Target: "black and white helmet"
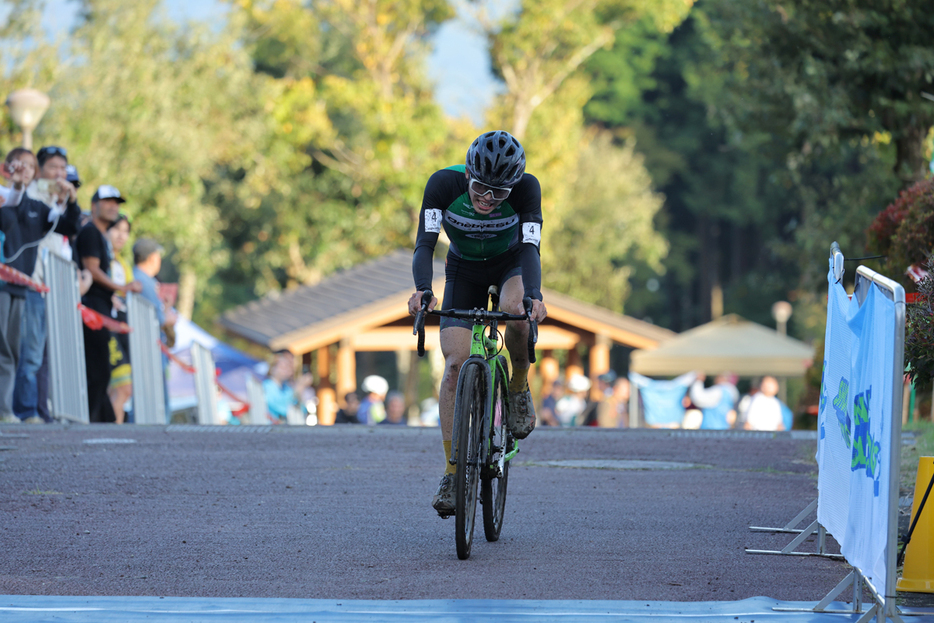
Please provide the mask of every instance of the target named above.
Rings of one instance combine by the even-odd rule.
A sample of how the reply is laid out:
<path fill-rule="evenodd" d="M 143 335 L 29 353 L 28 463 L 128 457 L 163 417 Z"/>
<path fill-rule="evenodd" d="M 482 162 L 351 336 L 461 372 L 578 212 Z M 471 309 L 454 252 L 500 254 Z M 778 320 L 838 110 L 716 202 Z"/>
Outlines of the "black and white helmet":
<path fill-rule="evenodd" d="M 526 162 L 525 152 L 518 140 L 506 131 L 492 131 L 483 134 L 474 141 L 468 150 L 466 160 L 466 169 L 469 174 L 483 184 L 498 187 L 511 187 L 518 183 L 525 172 Z"/>

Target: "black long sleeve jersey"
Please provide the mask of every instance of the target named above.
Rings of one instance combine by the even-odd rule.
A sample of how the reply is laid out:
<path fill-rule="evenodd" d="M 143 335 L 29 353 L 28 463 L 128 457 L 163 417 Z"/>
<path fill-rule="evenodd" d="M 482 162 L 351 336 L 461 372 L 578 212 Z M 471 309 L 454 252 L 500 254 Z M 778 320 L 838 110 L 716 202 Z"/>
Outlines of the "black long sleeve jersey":
<path fill-rule="evenodd" d="M 440 170 L 431 176 L 426 186 L 420 216 L 413 263 L 413 274 L 417 290 L 422 291 L 431 288 L 433 251 L 442 227 L 450 240 L 449 254 L 470 261 L 488 260 L 518 247 L 519 259 L 526 296 L 541 300 L 541 280 L 540 247 L 542 220 L 540 183 L 535 177 L 527 173 L 512 190 L 507 199 L 488 215 L 479 214 L 474 209 L 469 197 L 464 164 Z"/>

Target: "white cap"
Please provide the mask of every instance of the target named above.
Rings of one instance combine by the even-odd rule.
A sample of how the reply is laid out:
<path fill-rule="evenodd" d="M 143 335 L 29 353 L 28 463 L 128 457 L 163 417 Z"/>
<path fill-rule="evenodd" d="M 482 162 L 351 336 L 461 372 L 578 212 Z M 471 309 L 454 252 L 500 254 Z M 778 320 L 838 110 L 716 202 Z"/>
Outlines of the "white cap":
<path fill-rule="evenodd" d="M 567 389 L 573 393 L 580 392 L 589 390 L 591 386 L 591 381 L 585 376 L 579 374 L 575 374 L 568 380 Z"/>
<path fill-rule="evenodd" d="M 389 388 L 388 383 L 385 378 L 377 375 L 370 375 L 363 379 L 361 386 L 361 389 L 366 393 L 374 393 L 380 395 L 385 395 L 388 391 Z"/>
<path fill-rule="evenodd" d="M 92 202 L 96 202 L 101 199 L 113 199 L 120 203 L 124 203 L 126 200 L 122 197 L 120 192 L 116 187 L 104 184 L 98 187 L 92 198 Z"/>

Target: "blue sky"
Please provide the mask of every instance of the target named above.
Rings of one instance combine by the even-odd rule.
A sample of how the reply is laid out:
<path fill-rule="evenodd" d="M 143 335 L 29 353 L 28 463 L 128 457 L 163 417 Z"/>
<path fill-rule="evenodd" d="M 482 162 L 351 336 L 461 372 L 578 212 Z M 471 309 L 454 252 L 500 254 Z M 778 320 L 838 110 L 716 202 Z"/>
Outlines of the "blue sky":
<path fill-rule="evenodd" d="M 436 98 L 447 114 L 454 116 L 468 116 L 477 124 L 482 123 L 482 111 L 500 87 L 489 71 L 490 63 L 483 38 L 463 19 L 455 19 L 440 27 L 434 38 L 434 48 L 428 63 L 429 76 L 436 82 Z M 227 9 L 225 4 L 216 0 L 163 0 L 170 16 L 178 20 L 214 20 L 222 18 Z M 43 22 L 47 31 L 55 35 L 67 30 L 74 23 L 77 7 L 73 0 L 48 0 Z"/>

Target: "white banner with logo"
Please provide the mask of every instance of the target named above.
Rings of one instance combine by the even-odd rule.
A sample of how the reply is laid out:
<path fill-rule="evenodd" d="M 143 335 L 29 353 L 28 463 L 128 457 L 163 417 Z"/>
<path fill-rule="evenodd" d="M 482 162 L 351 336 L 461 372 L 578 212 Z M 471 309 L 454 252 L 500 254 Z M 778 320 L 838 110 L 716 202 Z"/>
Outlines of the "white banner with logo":
<path fill-rule="evenodd" d="M 878 287 L 870 286 L 861 306 L 856 296 L 849 300 L 841 284 L 834 283 L 831 270 L 823 374 L 818 421 L 819 435 L 817 459 L 819 468 L 818 521 L 836 538 L 847 561 L 859 570 L 877 589 L 884 589 L 886 578 L 886 551 L 889 517 L 889 473 L 892 423 L 893 373 L 895 342 L 895 305 Z"/>

